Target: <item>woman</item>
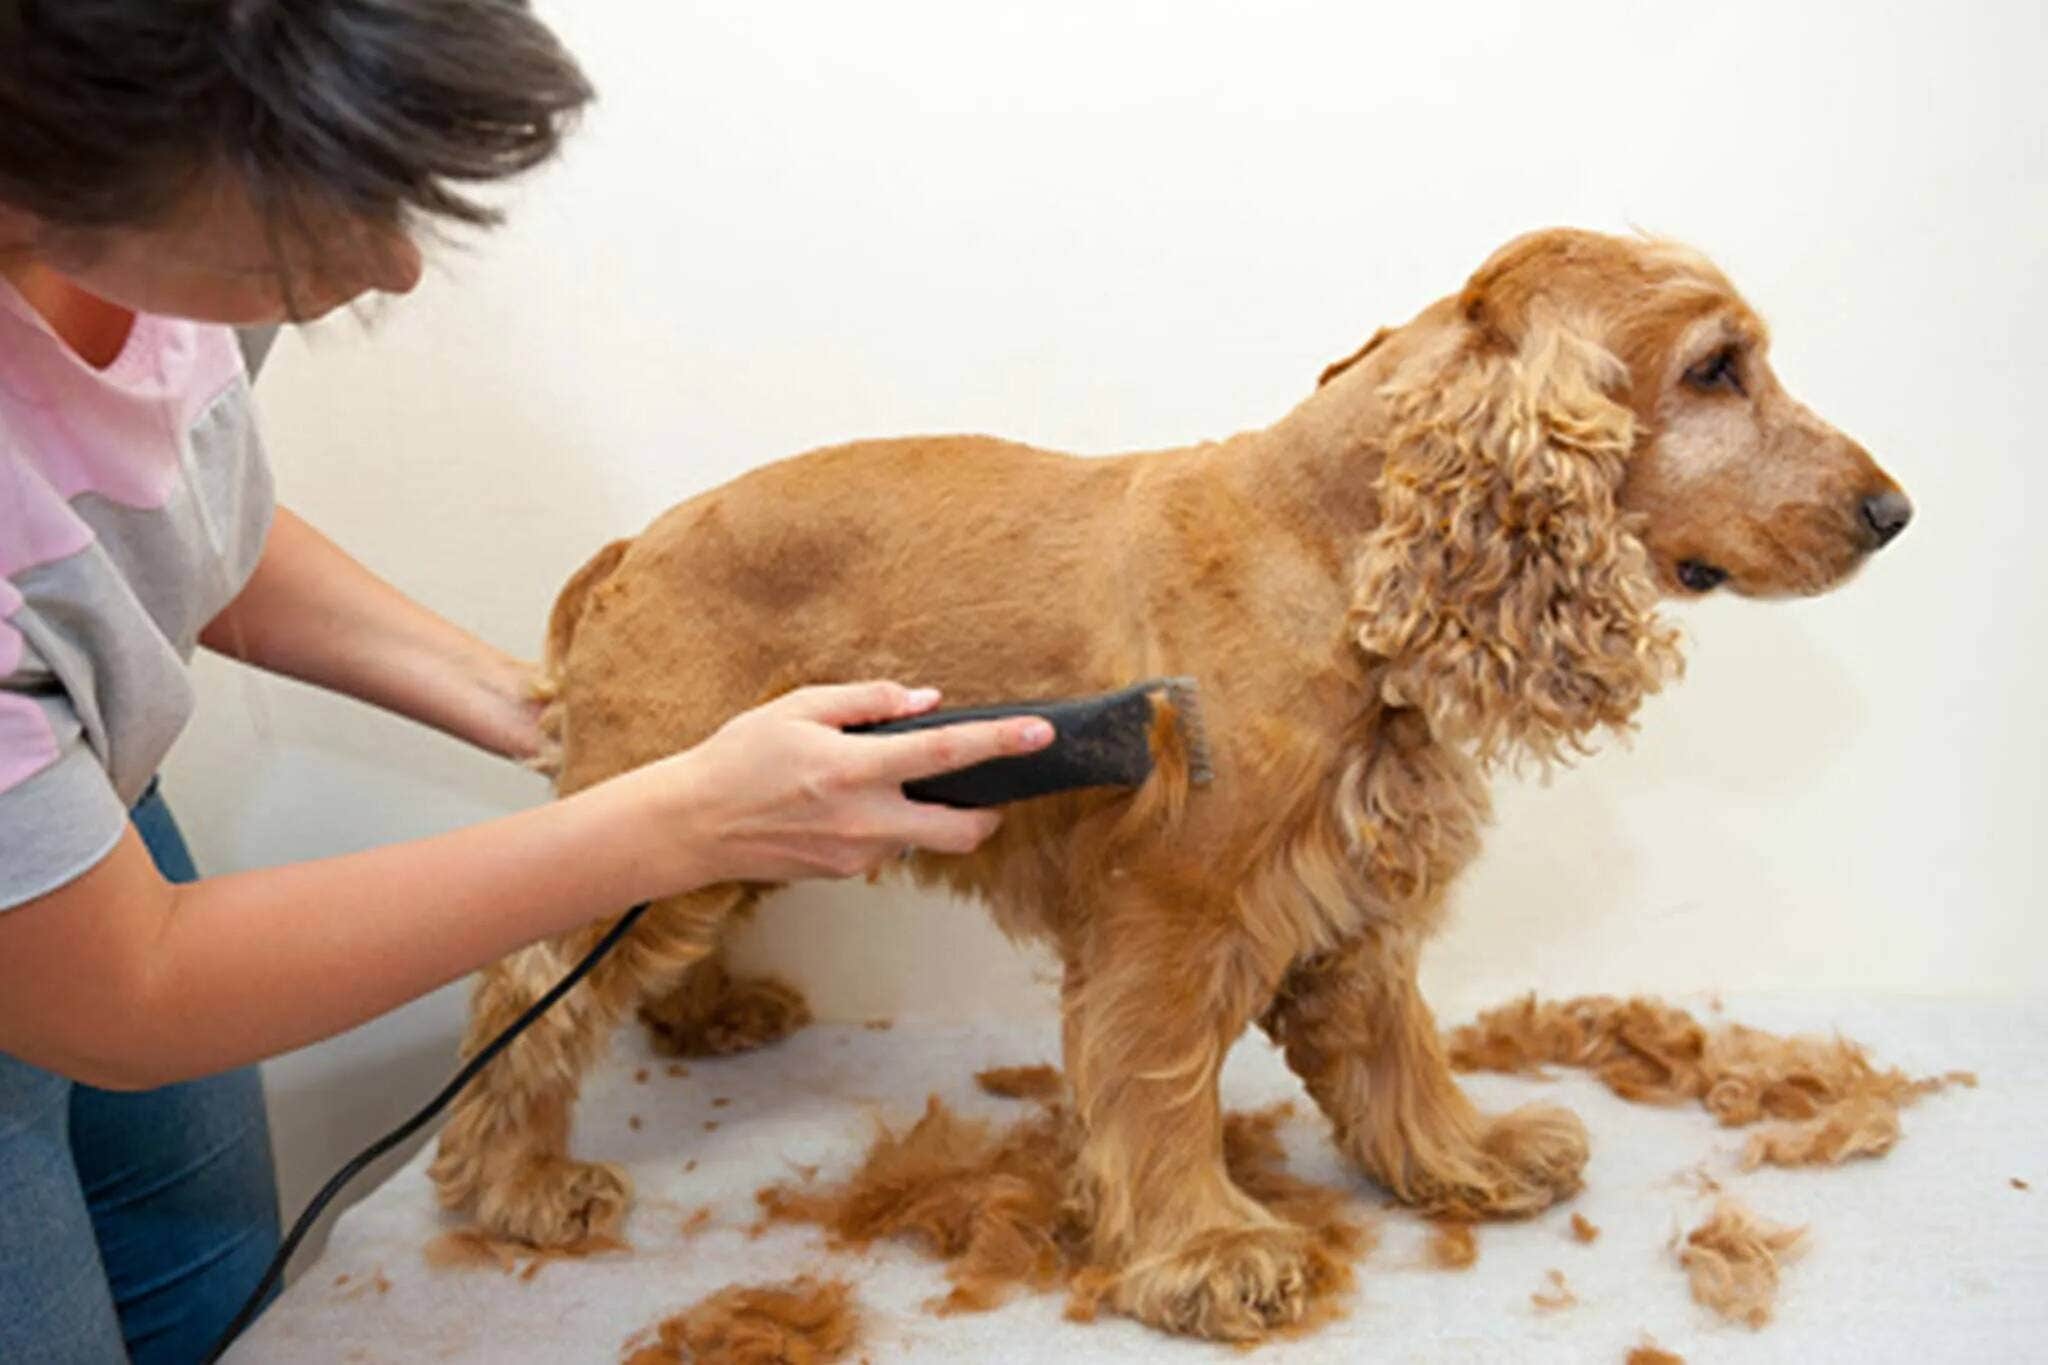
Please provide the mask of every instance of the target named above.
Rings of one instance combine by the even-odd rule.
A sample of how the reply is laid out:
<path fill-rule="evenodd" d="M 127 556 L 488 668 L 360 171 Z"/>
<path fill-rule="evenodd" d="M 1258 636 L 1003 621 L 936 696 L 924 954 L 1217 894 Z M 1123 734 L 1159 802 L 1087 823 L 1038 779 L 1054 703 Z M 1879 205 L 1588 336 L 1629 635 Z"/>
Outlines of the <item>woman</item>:
<path fill-rule="evenodd" d="M 153 774 L 193 707 L 184 665 L 197 643 L 388 708 L 515 759 L 539 744 L 522 664 L 410 602 L 273 501 L 231 326 L 309 319 L 372 291 L 406 293 L 422 271 L 415 235 L 433 220 L 482 225 L 494 215 L 461 191 L 545 161 L 590 91 L 576 66 L 519 0 L 0 0 L 0 640 L 0 1360 L 196 1359 L 255 1281 L 276 1243 L 276 1210 L 255 1062 L 360 1024 L 525 943 L 652 898 L 722 879 L 778 880 L 859 872 L 907 845 L 965 852 L 993 832 L 994 816 L 911 804 L 903 780 L 1047 742 L 1042 722 L 1010 722 L 890 738 L 849 738 L 839 727 L 928 709 L 937 698 L 885 682 L 803 690 L 740 717 L 699 747 L 565 800 L 442 837 L 306 864 L 197 880 Z"/>

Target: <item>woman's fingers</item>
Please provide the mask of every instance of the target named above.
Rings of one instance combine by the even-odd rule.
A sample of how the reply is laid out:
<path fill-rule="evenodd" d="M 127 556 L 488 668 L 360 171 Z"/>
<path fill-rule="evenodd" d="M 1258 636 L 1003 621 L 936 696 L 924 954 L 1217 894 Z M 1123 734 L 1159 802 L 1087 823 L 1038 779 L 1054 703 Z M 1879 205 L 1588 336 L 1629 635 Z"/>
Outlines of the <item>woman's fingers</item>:
<path fill-rule="evenodd" d="M 837 728 L 888 721 L 924 713 L 937 704 L 940 695 L 937 688 L 911 689 L 893 681 L 875 680 L 851 684 L 806 686 L 790 693 L 770 704 L 777 710 L 794 717 Z"/>
<path fill-rule="evenodd" d="M 991 759 L 1034 752 L 1053 742 L 1054 728 L 1041 717 L 1018 717 L 999 720 L 966 722 L 902 734 L 861 737 L 863 747 L 872 751 L 860 773 L 870 781 L 903 783 L 971 767 Z"/>

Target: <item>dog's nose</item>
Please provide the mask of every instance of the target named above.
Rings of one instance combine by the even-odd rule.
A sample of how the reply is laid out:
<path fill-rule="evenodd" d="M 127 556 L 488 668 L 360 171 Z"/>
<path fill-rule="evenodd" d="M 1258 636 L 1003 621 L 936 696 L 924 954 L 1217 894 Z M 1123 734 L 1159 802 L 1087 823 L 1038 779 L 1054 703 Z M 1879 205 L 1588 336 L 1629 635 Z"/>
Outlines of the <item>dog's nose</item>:
<path fill-rule="evenodd" d="M 1877 547 L 1882 547 L 1897 537 L 1910 522 L 1913 510 L 1910 500 L 1904 493 L 1896 489 L 1889 489 L 1882 492 L 1865 496 L 1860 503 L 1861 516 L 1868 529 L 1873 533 Z"/>

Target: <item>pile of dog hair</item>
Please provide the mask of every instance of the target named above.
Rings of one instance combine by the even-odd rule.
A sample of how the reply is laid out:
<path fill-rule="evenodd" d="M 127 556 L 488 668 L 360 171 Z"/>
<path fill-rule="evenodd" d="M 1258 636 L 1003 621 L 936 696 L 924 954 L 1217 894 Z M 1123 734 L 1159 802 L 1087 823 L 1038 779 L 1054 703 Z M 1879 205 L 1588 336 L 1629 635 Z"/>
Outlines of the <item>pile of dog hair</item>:
<path fill-rule="evenodd" d="M 829 1365 L 847 1358 L 859 1335 L 859 1316 L 848 1284 L 801 1277 L 783 1284 L 730 1287 L 667 1319 L 627 1344 L 624 1365 Z"/>
<path fill-rule="evenodd" d="M 940 1314 L 992 1310 L 1018 1293 L 1065 1290 L 1069 1318 L 1091 1320 L 1114 1284 L 1113 1273 L 1090 1260 L 1085 1229 L 1064 1198 L 1077 1135 L 1058 1070 L 1037 1066 L 999 1068 L 976 1076 L 987 1094 L 1033 1102 L 1036 1112 L 1005 1127 L 957 1115 L 934 1096 L 912 1127 L 880 1131 L 861 1165 L 842 1183 L 784 1182 L 758 1192 L 763 1221 L 816 1225 L 835 1250 L 859 1250 L 883 1239 L 900 1239 L 945 1262 L 950 1291 L 926 1306 Z M 1708 1029 L 1686 1011 L 1653 1000 L 1589 997 L 1546 1003 L 1531 997 L 1488 1011 L 1445 1039 L 1455 1068 L 1530 1074 L 1552 1065 L 1587 1069 L 1625 1100 L 1658 1104 L 1699 1103 L 1727 1127 L 1763 1124 L 1744 1148 L 1740 1165 L 1823 1165 L 1884 1154 L 1898 1141 L 1899 1110 L 1950 1084 L 1975 1085 L 1968 1072 L 1918 1080 L 1872 1064 L 1861 1047 L 1843 1038 L 1785 1037 L 1731 1023 Z M 653 1341 L 631 1346 L 627 1365 L 691 1362 L 836 1361 L 852 1350 L 858 1321 L 845 1285 L 808 1281 L 724 1290 L 652 1330 Z M 1226 1158 L 1239 1188 L 1312 1233 L 1311 1314 L 1294 1332 L 1310 1331 L 1341 1314 L 1372 1233 L 1349 1193 L 1290 1176 L 1278 1132 L 1290 1109 L 1285 1105 L 1225 1118 Z M 1802 1249 L 1805 1229 L 1778 1226 L 1726 1197 L 1674 1246 L 1696 1300 L 1729 1319 L 1760 1328 L 1771 1316 L 1782 1264 Z M 1469 1267 L 1479 1254 L 1470 1224 L 1436 1225 L 1427 1254 L 1441 1268 Z M 1577 1303 L 1559 1271 L 1531 1299 L 1546 1312 Z M 1646 1341 L 1628 1357 L 1641 1365 L 1679 1360 Z M 1590 1243 L 1601 1231 L 1579 1215 L 1571 1223 L 1574 1239 Z"/>
<path fill-rule="evenodd" d="M 1895 1069 L 1879 1070 L 1859 1045 L 1843 1038 L 1785 1037 L 1731 1023 L 1710 1030 L 1684 1010 L 1645 998 L 1581 997 L 1560 1002 L 1540 1002 L 1533 996 L 1481 1014 L 1474 1023 L 1452 1031 L 1445 1040 L 1454 1069 L 1532 1074 L 1549 1064 L 1587 1069 L 1624 1100 L 1663 1104 L 1697 1100 L 1725 1126 L 1736 1127 L 1775 1120 L 1751 1137 L 1740 1160 L 1745 1171 L 1766 1163 L 1784 1166 L 1827 1164 L 1888 1151 L 1900 1137 L 1899 1110 L 1951 1084 L 1975 1086 L 1975 1076 L 1965 1071 L 1916 1080 Z"/>
<path fill-rule="evenodd" d="M 996 1069 L 976 1078 L 990 1094 L 1035 1100 L 1039 1111 L 1002 1129 L 957 1114 L 933 1096 L 917 1123 L 902 1132 L 881 1131 L 859 1170 L 839 1185 L 780 1184 L 757 1194 L 765 1222 L 799 1222 L 824 1228 L 834 1249 L 858 1250 L 882 1239 L 904 1239 L 945 1262 L 951 1292 L 929 1306 L 940 1314 L 994 1309 L 1018 1292 L 1066 1289 L 1069 1318 L 1091 1320 L 1114 1281 L 1090 1256 L 1084 1227 L 1065 1198 L 1078 1129 L 1061 1099 L 1059 1074 L 1050 1067 Z M 1352 1264 L 1368 1249 L 1368 1231 L 1347 1193 L 1290 1176 L 1278 1132 L 1292 1108 L 1283 1105 L 1252 1113 L 1230 1113 L 1224 1123 L 1225 1162 L 1236 1185 L 1285 1220 L 1311 1231 L 1307 1329 L 1335 1317 L 1353 1284 Z"/>

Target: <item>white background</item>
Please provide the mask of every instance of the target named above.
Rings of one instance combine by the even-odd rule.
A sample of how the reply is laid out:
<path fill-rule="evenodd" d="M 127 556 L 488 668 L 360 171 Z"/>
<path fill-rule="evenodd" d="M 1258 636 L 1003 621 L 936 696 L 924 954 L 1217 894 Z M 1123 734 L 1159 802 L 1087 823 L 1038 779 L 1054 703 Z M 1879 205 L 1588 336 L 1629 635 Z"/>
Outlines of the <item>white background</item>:
<path fill-rule="evenodd" d="M 1819 989 L 1975 996 L 2039 992 L 2048 978 L 2039 828 L 2044 754 L 2043 463 L 2036 409 L 2048 372 L 2048 151 L 2042 6 L 1207 3 L 611 4 L 546 4 L 604 93 L 562 164 L 516 192 L 510 229 L 441 256 L 429 284 L 365 328 L 350 320 L 281 343 L 259 391 L 284 499 L 422 600 L 513 650 L 532 652 L 556 587 L 592 550 L 680 499 L 782 454 L 851 436 L 979 429 L 1091 454 L 1185 442 L 1273 421 L 1309 390 L 1321 365 L 1451 289 L 1507 236 L 1546 224 L 1656 229 L 1707 249 L 1775 326 L 1777 369 L 1796 394 L 1872 448 L 1919 504 L 1913 529 L 1844 592 L 1796 606 L 1714 601 L 1681 612 L 1693 640 L 1689 681 L 1647 708 L 1642 738 L 1554 781 L 1502 790 L 1499 822 L 1427 970 L 1447 1014 L 1523 990 Z M 173 760 L 168 788 L 206 868 L 224 871 L 423 835 L 544 798 L 539 781 L 390 717 L 208 662 L 202 717 Z M 856 886 L 792 893 L 744 935 L 744 953 L 802 980 L 825 1015 L 965 1015 L 1049 1011 L 1043 963 L 1003 942 L 974 909 Z M 463 993 L 454 987 L 363 1030 L 272 1065 L 272 1097 L 287 1203 L 435 1088 L 450 1064 Z"/>

